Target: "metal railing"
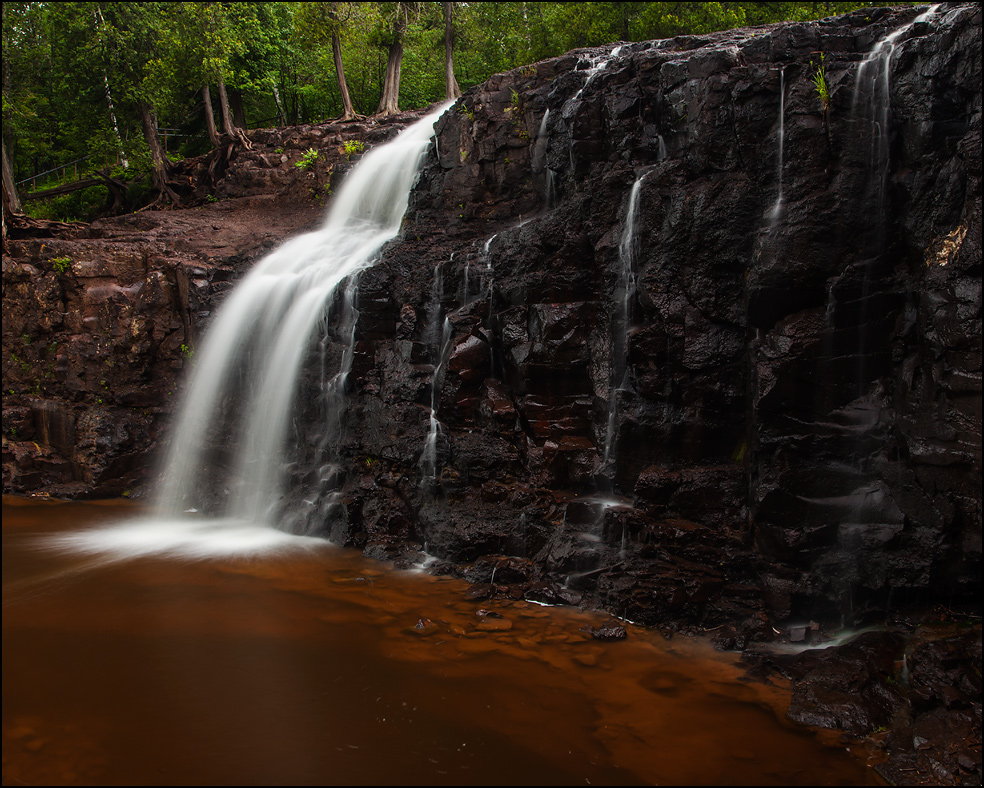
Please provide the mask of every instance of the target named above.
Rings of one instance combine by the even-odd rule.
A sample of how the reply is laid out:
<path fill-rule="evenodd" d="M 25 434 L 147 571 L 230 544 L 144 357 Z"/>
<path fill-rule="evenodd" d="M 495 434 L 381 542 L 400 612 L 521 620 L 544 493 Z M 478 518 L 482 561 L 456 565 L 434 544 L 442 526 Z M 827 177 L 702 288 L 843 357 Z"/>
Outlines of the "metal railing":
<path fill-rule="evenodd" d="M 62 182 L 68 179 L 67 171 L 71 168 L 73 172 L 72 178 L 77 181 L 83 176 L 98 168 L 97 167 L 81 168 L 81 176 L 79 165 L 95 158 L 102 158 L 103 162 L 102 166 L 113 164 L 117 166 L 121 164 L 120 150 L 118 148 L 114 155 L 94 153 L 57 166 L 43 172 L 36 173 L 15 183 L 17 187 L 31 182 L 30 192 L 38 191 L 38 180 L 42 181 L 54 173 L 61 173 L 61 177 L 56 180 Z M 159 127 L 157 131 L 163 142 L 164 153 L 168 153 L 168 139 L 178 137 L 192 138 L 200 135 L 183 133 L 180 129 Z"/>

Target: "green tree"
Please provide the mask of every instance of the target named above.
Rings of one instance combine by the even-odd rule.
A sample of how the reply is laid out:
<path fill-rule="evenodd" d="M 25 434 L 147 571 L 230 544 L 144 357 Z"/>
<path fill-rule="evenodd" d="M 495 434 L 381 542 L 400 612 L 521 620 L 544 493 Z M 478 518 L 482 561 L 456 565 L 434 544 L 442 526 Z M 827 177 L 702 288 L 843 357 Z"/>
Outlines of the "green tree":
<path fill-rule="evenodd" d="M 299 6 L 295 19 L 300 38 L 306 52 L 311 56 L 330 43 L 335 76 L 342 105 L 342 113 L 339 120 L 349 120 L 357 117 L 348 88 L 342 55 L 341 35 L 345 24 L 351 14 L 350 4 L 339 2 L 302 2 Z"/>

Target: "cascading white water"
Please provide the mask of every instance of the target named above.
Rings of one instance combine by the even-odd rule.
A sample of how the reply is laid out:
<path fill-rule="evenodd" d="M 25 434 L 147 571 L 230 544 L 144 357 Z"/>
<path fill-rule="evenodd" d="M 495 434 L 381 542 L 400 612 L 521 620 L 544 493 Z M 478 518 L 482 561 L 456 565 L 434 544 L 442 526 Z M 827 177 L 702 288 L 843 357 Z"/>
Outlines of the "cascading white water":
<path fill-rule="evenodd" d="M 785 101 L 784 73 L 786 68 L 780 68 L 780 104 L 778 138 L 778 153 L 777 176 L 778 185 L 776 201 L 767 214 L 770 224 L 775 223 L 781 214 L 783 203 L 784 138 L 785 134 L 784 128 L 785 112 L 784 107 Z"/>
<path fill-rule="evenodd" d="M 580 71 L 585 74 L 585 80 L 581 87 L 574 96 L 566 101 L 563 108 L 563 115 L 566 119 L 570 114 L 569 109 L 575 107 L 584 91 L 598 74 L 604 71 L 612 60 L 617 59 L 623 47 L 620 45 L 613 48 L 609 53 L 600 55 L 581 57 L 578 65 L 588 66 Z"/>
<path fill-rule="evenodd" d="M 532 158 L 532 168 L 535 174 L 543 173 L 544 183 L 544 201 L 546 209 L 551 209 L 555 202 L 555 173 L 547 165 L 548 121 L 551 111 L 547 109 L 544 113 L 535 140 Z"/>
<path fill-rule="evenodd" d="M 860 249 L 869 261 L 876 259 L 885 252 L 889 227 L 889 200 L 888 189 L 891 166 L 890 136 L 891 112 L 891 83 L 892 61 L 901 39 L 917 25 L 934 17 L 940 6 L 934 5 L 910 22 L 882 38 L 871 50 L 858 68 L 855 83 L 852 109 L 862 134 L 867 137 L 868 151 L 867 182 L 861 194 L 861 209 L 868 220 L 863 242 Z M 857 385 L 859 393 L 863 392 L 868 382 L 866 360 L 869 349 L 868 306 L 871 283 L 870 262 L 866 262 L 864 267 L 857 341 Z"/>
<path fill-rule="evenodd" d="M 605 71 L 610 62 L 617 59 L 623 47 L 620 45 L 613 48 L 609 53 L 592 56 L 582 56 L 579 61 L 579 66 L 587 66 L 577 72 L 585 75 L 584 82 L 575 94 L 564 103 L 561 112 L 562 118 L 568 122 L 572 121 L 581 102 L 581 97 L 584 91 L 599 74 Z M 572 177 L 576 170 L 576 165 L 574 155 L 574 138 L 572 133 L 570 141 L 569 155 Z"/>
<path fill-rule="evenodd" d="M 868 135 L 870 140 L 869 187 L 864 197 L 866 204 L 872 204 L 878 213 L 878 219 L 875 227 L 877 244 L 882 241 L 883 219 L 890 166 L 889 138 L 891 115 L 891 72 L 892 62 L 899 40 L 916 25 L 929 20 L 935 15 L 940 6 L 935 4 L 911 22 L 882 38 L 868 54 L 859 67 L 856 76 L 852 109 L 854 116 L 862 121 L 864 133 Z"/>
<path fill-rule="evenodd" d="M 431 385 L 431 401 L 430 406 L 429 429 L 419 463 L 422 475 L 425 480 L 434 480 L 437 475 L 437 447 L 438 441 L 443 431 L 443 425 L 437 417 L 438 412 L 442 379 L 444 369 L 450 348 L 450 342 L 453 334 L 450 320 L 445 318 L 441 332 L 438 348 L 438 356 Z"/>
<path fill-rule="evenodd" d="M 429 428 L 418 464 L 424 480 L 433 480 L 437 474 L 437 442 L 443 431 L 443 426 L 437 417 L 439 404 L 442 373 L 450 343 L 452 328 L 450 321 L 446 318 L 442 319 L 442 301 L 444 296 L 443 275 L 440 263 L 434 266 L 432 285 L 431 312 L 428 330 L 428 340 L 432 346 L 435 354 L 434 370 L 431 385 Z M 467 276 L 465 288 L 467 292 Z"/>
<path fill-rule="evenodd" d="M 495 284 L 493 263 L 491 253 L 491 244 L 498 234 L 493 234 L 486 242 L 483 247 L 483 253 L 486 263 L 485 273 L 488 279 L 488 308 L 487 327 L 490 337 L 496 334 L 497 323 L 494 305 L 494 290 Z M 494 345 L 490 347 L 490 377 L 495 377 L 495 364 Z"/>
<path fill-rule="evenodd" d="M 359 162 L 333 200 L 332 207 L 321 229 L 291 240 L 262 260 L 237 286 L 219 312 L 197 357 L 196 367 L 178 417 L 165 464 L 164 480 L 157 502 L 157 516 L 173 517 L 189 507 L 197 507 L 198 483 L 207 467 L 206 444 L 209 427 L 231 394 L 238 393 L 246 373 L 245 405 L 235 441 L 234 473 L 228 495 L 215 514 L 271 525 L 273 510 L 279 498 L 285 434 L 301 365 L 315 326 L 322 320 L 338 285 L 372 263 L 383 244 L 398 234 L 420 163 L 432 137 L 434 123 L 447 107 L 442 106 L 383 146 L 374 149 Z M 351 349 L 347 347 L 329 399 L 337 402 L 351 361 Z"/>
<path fill-rule="evenodd" d="M 603 471 L 614 476 L 614 446 L 617 423 L 618 395 L 627 385 L 627 367 L 628 341 L 631 304 L 636 292 L 636 277 L 634 267 L 635 222 L 641 186 L 645 175 L 640 175 L 635 181 L 630 192 L 627 211 L 619 246 L 620 273 L 615 295 L 616 307 L 613 314 L 612 329 L 612 352 L 610 396 L 602 465 Z"/>

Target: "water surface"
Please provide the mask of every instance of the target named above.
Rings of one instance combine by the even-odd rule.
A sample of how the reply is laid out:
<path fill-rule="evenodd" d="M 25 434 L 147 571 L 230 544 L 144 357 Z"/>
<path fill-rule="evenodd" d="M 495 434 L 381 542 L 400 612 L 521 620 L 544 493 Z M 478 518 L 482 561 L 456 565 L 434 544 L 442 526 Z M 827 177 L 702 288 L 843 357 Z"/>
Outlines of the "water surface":
<path fill-rule="evenodd" d="M 580 628 L 602 623 L 603 617 L 568 609 L 466 600 L 464 582 L 393 570 L 348 551 L 304 540 L 252 554 L 193 559 L 144 551 L 135 558 L 52 550 L 51 536 L 96 529 L 100 523 L 136 515 L 136 506 L 126 503 L 52 503 L 3 498 L 3 784 L 329 784 L 866 784 L 875 774 L 848 751 L 783 722 L 784 693 L 741 680 L 736 658 L 684 637 L 666 641 L 656 633 L 630 626 L 627 641 L 598 642 Z"/>

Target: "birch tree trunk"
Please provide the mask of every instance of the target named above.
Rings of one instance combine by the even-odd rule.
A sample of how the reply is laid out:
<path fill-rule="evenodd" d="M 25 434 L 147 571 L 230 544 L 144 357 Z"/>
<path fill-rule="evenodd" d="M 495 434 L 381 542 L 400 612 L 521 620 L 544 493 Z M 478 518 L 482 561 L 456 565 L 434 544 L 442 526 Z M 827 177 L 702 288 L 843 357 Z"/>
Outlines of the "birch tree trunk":
<path fill-rule="evenodd" d="M 107 72 L 103 69 L 104 91 L 108 109 L 117 143 L 120 162 L 124 169 L 128 169 L 129 164 L 124 151 L 123 142 L 120 132 L 110 85 Z M 98 18 L 98 23 L 105 25 L 105 19 L 100 8 L 97 3 L 95 11 Z"/>

